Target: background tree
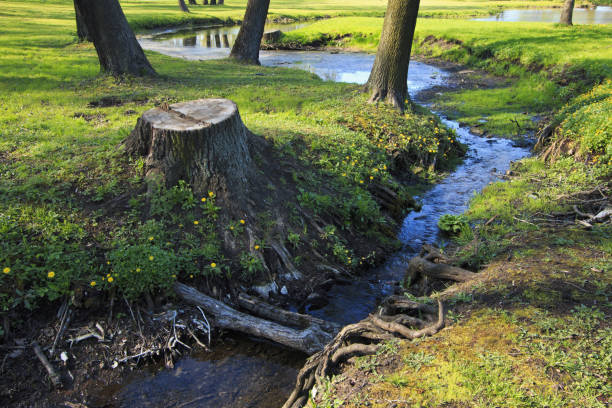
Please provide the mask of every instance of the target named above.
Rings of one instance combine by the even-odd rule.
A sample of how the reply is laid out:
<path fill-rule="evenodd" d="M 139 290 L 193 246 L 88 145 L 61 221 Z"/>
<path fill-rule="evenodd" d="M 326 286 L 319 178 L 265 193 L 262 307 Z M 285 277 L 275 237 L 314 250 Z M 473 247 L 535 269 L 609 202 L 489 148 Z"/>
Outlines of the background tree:
<path fill-rule="evenodd" d="M 196 0 L 189 0 L 189 4 L 192 5 L 197 5 Z"/>
<path fill-rule="evenodd" d="M 371 92 L 370 103 L 385 100 L 403 112 L 405 105 L 404 101 L 408 98 L 407 87 L 407 79 L 412 43 L 420 0 L 389 0 L 385 16 L 380 40 L 374 64 L 369 79 L 365 86 L 366 90 Z"/>
<path fill-rule="evenodd" d="M 124 15 L 122 10 L 117 0 L 75 0 L 75 5 L 81 14 L 82 20 L 86 27 L 88 35 L 92 40 L 96 49 L 102 71 L 115 75 L 130 74 L 141 76 L 155 74 L 154 70 L 147 59 Z"/>
<path fill-rule="evenodd" d="M 79 41 L 92 41 L 87 31 L 87 28 L 83 20 L 83 18 L 77 4 L 77 0 L 74 0 L 74 4 L 76 21 L 77 34 Z"/>
<path fill-rule="evenodd" d="M 187 6 L 184 0 L 180 0 L 178 1 L 179 5 L 179 8 L 184 12 L 185 12 L 189 13 L 190 11 Z"/>
<path fill-rule="evenodd" d="M 561 14 L 560 21 L 561 24 L 570 25 L 572 25 L 573 10 L 575 2 L 575 0 L 566 0 Z"/>
<path fill-rule="evenodd" d="M 268 11 L 270 0 L 248 0 L 244 17 L 238 34 L 231 51 L 230 56 L 244 62 L 259 65 L 259 52 L 260 46 Z"/>

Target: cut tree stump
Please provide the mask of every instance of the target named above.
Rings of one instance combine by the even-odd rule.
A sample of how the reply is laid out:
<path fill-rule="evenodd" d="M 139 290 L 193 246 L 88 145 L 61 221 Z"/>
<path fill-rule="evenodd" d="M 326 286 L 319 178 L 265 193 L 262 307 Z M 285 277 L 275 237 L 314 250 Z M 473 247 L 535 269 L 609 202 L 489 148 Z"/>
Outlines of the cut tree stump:
<path fill-rule="evenodd" d="M 248 188 L 248 178 L 252 171 L 252 162 L 248 146 L 248 131 L 241 120 L 236 103 L 226 99 L 202 99 L 162 106 L 146 111 L 138 120 L 135 128 L 124 142 L 128 155 L 145 157 L 145 170 L 147 179 L 162 182 L 167 186 L 172 186 L 182 179 L 190 184 L 195 193 L 202 193 L 213 191 L 218 194 L 225 192 L 234 199 L 238 200 L 246 195 Z"/>

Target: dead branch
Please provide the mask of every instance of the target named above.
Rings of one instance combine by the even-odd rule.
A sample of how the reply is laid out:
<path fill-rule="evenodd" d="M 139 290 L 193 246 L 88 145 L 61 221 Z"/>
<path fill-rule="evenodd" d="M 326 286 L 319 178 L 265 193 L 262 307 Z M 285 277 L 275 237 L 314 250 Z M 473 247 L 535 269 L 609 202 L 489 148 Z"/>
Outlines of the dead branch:
<path fill-rule="evenodd" d="M 31 344 L 34 352 L 48 373 L 50 379 L 54 387 L 58 388 L 62 387 L 62 383 L 60 377 L 56 372 L 52 365 L 51 365 L 36 341 Z"/>

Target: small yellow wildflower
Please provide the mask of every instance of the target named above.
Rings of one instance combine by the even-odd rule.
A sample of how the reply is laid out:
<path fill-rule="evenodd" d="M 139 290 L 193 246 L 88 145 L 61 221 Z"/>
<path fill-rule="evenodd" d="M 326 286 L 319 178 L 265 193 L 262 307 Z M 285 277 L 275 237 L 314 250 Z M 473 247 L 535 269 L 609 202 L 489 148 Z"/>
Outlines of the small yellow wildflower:
<path fill-rule="evenodd" d="M 192 274 L 191 273 L 189 277 L 192 278 L 195 276 Z"/>
<path fill-rule="evenodd" d="M 11 269 L 9 267 L 5 267 L 3 270 L 3 273 L 6 274 L 10 273 Z"/>
<path fill-rule="evenodd" d="M 239 223 L 244 225 L 245 223 L 245 221 L 246 220 L 242 219 L 239 221 L 241 222 Z"/>
<path fill-rule="evenodd" d="M 230 230 L 234 230 L 234 226 L 230 226 L 230 228 L 229 226 Z"/>
<path fill-rule="evenodd" d="M 154 237 L 153 236 L 149 236 L 148 239 L 149 241 L 153 241 L 154 239 Z"/>
<path fill-rule="evenodd" d="M 210 197 L 214 197 L 214 193 L 211 191 L 210 190 L 208 194 L 209 196 Z"/>
<path fill-rule="evenodd" d="M 373 180 L 375 178 L 372 176 L 370 176 L 370 180 Z"/>
<path fill-rule="evenodd" d="M 47 275 L 49 279 L 50 278 L 51 279 L 55 277 L 55 272 L 53 271 L 49 271 Z"/>
<path fill-rule="evenodd" d="M 107 281 L 110 283 L 112 283 L 114 279 L 113 277 L 108 277 Z"/>
<path fill-rule="evenodd" d="M 362 180 L 360 180 L 359 183 L 362 184 L 365 182 Z"/>
<path fill-rule="evenodd" d="M 110 265 L 110 261 L 106 261 L 106 264 L 109 265 Z"/>
<path fill-rule="evenodd" d="M 259 250 L 260 246 L 259 245 L 255 245 L 254 248 L 255 250 Z"/>
<path fill-rule="evenodd" d="M 141 269 L 140 268 L 136 268 L 136 272 L 141 272 Z"/>
<path fill-rule="evenodd" d="M 201 200 L 202 202 L 206 202 L 207 198 L 206 200 L 206 197 L 202 197 Z"/>
<path fill-rule="evenodd" d="M 209 265 L 213 268 L 216 268 L 217 264 L 213 262 Z"/>
<path fill-rule="evenodd" d="M 197 221 L 196 219 L 193 223 L 194 225 L 198 225 L 199 223 L 198 219 Z"/>
<path fill-rule="evenodd" d="M 154 257 L 153 256 L 149 256 L 149 260 L 152 261 L 154 260 Z"/>
<path fill-rule="evenodd" d="M 96 281 L 91 281 L 90 284 L 90 286 L 95 287 L 96 285 Z"/>

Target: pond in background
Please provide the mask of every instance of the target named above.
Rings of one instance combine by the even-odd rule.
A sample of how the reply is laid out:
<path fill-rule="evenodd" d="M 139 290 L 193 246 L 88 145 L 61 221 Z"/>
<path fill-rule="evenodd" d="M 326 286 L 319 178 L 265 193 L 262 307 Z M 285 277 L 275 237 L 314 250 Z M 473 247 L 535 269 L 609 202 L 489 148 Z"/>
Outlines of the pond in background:
<path fill-rule="evenodd" d="M 473 19 L 476 21 L 489 21 L 512 22 L 536 22 L 557 23 L 559 22 L 562 10 L 561 8 L 555 8 L 553 9 L 527 9 L 505 10 L 498 14 L 492 16 L 477 18 Z M 598 6 L 592 9 L 584 8 L 574 8 L 573 13 L 573 24 L 612 24 L 612 7 L 606 6 Z"/>
<path fill-rule="evenodd" d="M 227 57 L 241 27 L 240 26 L 214 26 L 192 27 L 180 30 L 173 29 L 169 30 L 152 32 L 152 33 L 138 37 L 138 40 L 144 49 L 152 50 L 167 55 L 189 59 L 217 59 Z M 289 24 L 267 24 L 264 31 L 280 30 L 284 32 L 295 30 L 306 26 L 311 23 L 293 23 Z"/>

